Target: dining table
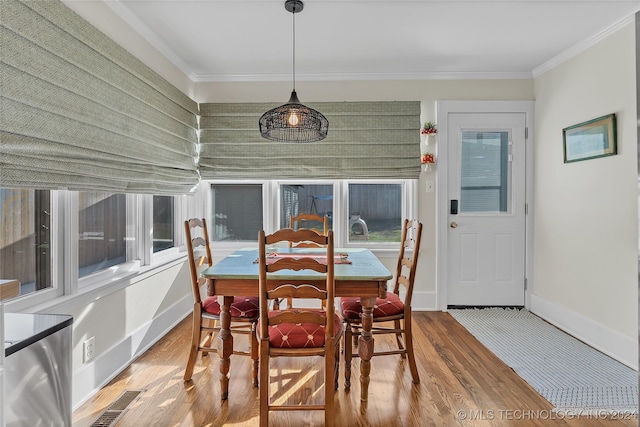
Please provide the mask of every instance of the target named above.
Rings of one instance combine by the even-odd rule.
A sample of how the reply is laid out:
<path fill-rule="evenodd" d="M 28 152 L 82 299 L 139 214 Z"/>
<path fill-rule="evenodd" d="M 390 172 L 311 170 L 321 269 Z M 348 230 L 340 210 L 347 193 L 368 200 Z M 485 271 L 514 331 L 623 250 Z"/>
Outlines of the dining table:
<path fill-rule="evenodd" d="M 374 349 L 374 340 L 372 332 L 373 318 L 372 313 L 376 298 L 386 298 L 387 281 L 393 277 L 390 272 L 371 250 L 364 248 L 334 248 L 335 254 L 340 256 L 340 260 L 336 261 L 334 271 L 336 297 L 360 297 L 362 305 L 362 327 L 358 342 L 358 353 L 360 360 L 361 401 L 367 402 L 371 359 Z M 227 400 L 230 375 L 230 357 L 233 352 L 233 339 L 230 327 L 231 323 L 230 306 L 235 296 L 259 296 L 259 279 L 258 248 L 246 248 L 235 251 L 201 273 L 202 277 L 207 278 L 207 295 L 217 295 L 221 303 L 219 341 L 218 348 L 221 394 L 223 400 Z M 326 280 L 322 274 L 308 270 L 283 270 L 276 273 L 270 273 L 267 283 L 269 287 L 269 279 L 285 279 L 297 283 L 305 282 L 322 288 L 326 287 Z M 268 248 L 268 253 L 286 255 L 299 253 L 321 252 L 326 250 L 320 248 Z"/>

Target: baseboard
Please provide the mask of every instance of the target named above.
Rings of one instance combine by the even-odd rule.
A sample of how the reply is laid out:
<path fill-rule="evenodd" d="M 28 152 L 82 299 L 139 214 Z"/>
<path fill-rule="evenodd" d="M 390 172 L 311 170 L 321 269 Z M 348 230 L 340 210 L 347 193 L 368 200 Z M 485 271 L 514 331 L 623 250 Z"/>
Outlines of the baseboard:
<path fill-rule="evenodd" d="M 543 299 L 532 294 L 531 299 L 530 311 L 557 327 L 607 355 L 637 371 L 638 367 L 638 341 L 578 313 Z"/>
<path fill-rule="evenodd" d="M 414 290 L 412 301 L 412 307 L 413 311 L 437 311 L 437 292 L 417 292 Z"/>
<path fill-rule="evenodd" d="M 84 365 L 73 373 L 72 386 L 72 408 L 75 410 L 102 388 L 133 362 L 136 358 L 142 354 L 172 329 L 188 315 L 193 311 L 193 296 L 188 294 L 170 307 L 92 361 Z"/>

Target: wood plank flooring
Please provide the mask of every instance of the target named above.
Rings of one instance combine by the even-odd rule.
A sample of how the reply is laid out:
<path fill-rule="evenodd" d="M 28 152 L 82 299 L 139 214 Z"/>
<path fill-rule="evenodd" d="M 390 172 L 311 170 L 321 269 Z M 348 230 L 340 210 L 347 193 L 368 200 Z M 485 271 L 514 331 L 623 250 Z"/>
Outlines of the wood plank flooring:
<path fill-rule="evenodd" d="M 576 426 L 638 426 L 638 417 L 629 415 L 578 417 L 571 413 L 563 417 L 552 412 L 552 406 L 507 366 L 483 346 L 446 312 L 422 312 L 414 314 L 414 342 L 421 381 L 419 385 L 413 384 L 407 363 L 398 356 L 373 357 L 368 403 L 360 403 L 359 360 L 354 358 L 351 391 L 344 390 L 343 365 L 340 370 L 340 387 L 336 394 L 336 425 L 341 427 L 360 426 Z M 182 377 L 187 358 L 191 324 L 188 317 L 92 398 L 74 412 L 73 425 L 77 427 L 90 426 L 102 412 L 125 390 L 146 389 L 141 396 L 118 421 L 117 427 L 164 426 L 223 426 L 245 427 L 258 425 L 258 389 L 251 386 L 250 360 L 243 356 L 232 356 L 231 378 L 228 401 L 220 401 L 217 356 L 198 358 L 192 381 L 183 382 Z M 281 399 L 321 399 L 322 362 L 317 357 L 294 362 L 290 359 L 279 358 L 271 365 L 272 391 Z M 272 426 L 322 426 L 323 413 L 298 411 L 291 413 L 276 412 L 269 415 Z M 390 337 L 376 336 L 376 347 L 390 347 L 396 344 Z M 236 346 L 246 345 L 243 337 L 235 337 Z"/>

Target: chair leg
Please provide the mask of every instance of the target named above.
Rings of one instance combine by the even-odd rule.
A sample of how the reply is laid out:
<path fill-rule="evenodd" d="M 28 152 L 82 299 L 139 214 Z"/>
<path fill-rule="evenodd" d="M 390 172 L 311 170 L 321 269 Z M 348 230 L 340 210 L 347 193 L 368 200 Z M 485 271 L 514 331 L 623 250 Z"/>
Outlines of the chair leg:
<path fill-rule="evenodd" d="M 412 322 L 410 314 L 405 314 L 404 323 L 405 339 L 405 343 L 407 350 L 407 357 L 408 355 L 410 369 L 412 376 L 413 383 L 418 384 L 420 383 L 420 380 L 416 363 L 414 353 L 412 334 Z"/>
<path fill-rule="evenodd" d="M 258 349 L 258 343 L 256 333 L 256 327 L 257 323 L 252 323 L 251 328 L 251 332 L 249 336 L 250 341 L 250 349 L 251 357 L 253 365 L 253 383 L 254 387 L 258 387 L 259 382 L 258 379 L 259 366 Z"/>
<path fill-rule="evenodd" d="M 345 380 L 345 389 L 350 389 L 351 368 L 351 364 L 353 348 L 353 338 L 352 333 L 351 326 L 348 322 L 345 326 L 345 330 L 343 339 L 344 345 L 344 352 Z"/>
<path fill-rule="evenodd" d="M 260 427 L 268 427 L 269 423 L 269 390 L 270 386 L 269 381 L 269 342 L 260 340 L 259 345 L 260 355 L 259 360 L 260 370 L 259 368 L 260 380 L 259 394 L 260 398 L 259 403 L 259 423 Z"/>
<path fill-rule="evenodd" d="M 339 341 L 336 346 L 335 344 L 334 357 L 334 390 L 337 390 L 339 386 L 339 377 L 340 355 L 340 344 Z"/>
<path fill-rule="evenodd" d="M 200 347 L 211 347 L 215 333 L 214 331 L 211 331 L 206 334 L 204 339 L 200 342 Z M 220 325 L 217 325 L 217 320 L 215 320 L 205 319 L 206 324 L 208 327 L 215 328 Z M 209 354 L 209 352 L 203 352 L 201 357 L 207 357 Z"/>
<path fill-rule="evenodd" d="M 332 353 L 335 355 L 335 351 L 340 347 L 336 343 L 334 338 L 331 338 L 325 342 L 326 349 L 325 358 L 325 383 L 324 388 L 325 392 L 324 413 L 325 422 L 324 423 L 325 427 L 333 427 L 334 423 L 334 403 L 335 389 L 330 385 L 335 383 L 335 358 L 331 357 Z"/>
<path fill-rule="evenodd" d="M 400 350 L 404 350 L 406 351 L 405 345 L 403 342 L 402 332 L 399 332 L 397 333 L 396 334 L 396 339 L 399 351 Z M 398 320 L 394 320 L 394 327 L 397 331 L 401 329 L 401 323 L 399 319 Z M 404 353 L 400 353 L 402 358 L 406 358 L 406 356 Z"/>
<path fill-rule="evenodd" d="M 192 329 L 192 338 L 190 347 L 190 351 L 185 370 L 183 380 L 187 381 L 191 379 L 196 361 L 198 353 L 201 336 L 201 326 L 202 322 L 201 313 L 201 308 L 199 304 L 195 304 L 192 316 L 193 316 Z"/>
<path fill-rule="evenodd" d="M 351 326 L 352 330 L 352 344 L 353 348 L 357 348 L 359 343 L 357 342 L 359 341 L 358 338 L 359 337 L 358 330 L 359 332 L 358 326 Z"/>

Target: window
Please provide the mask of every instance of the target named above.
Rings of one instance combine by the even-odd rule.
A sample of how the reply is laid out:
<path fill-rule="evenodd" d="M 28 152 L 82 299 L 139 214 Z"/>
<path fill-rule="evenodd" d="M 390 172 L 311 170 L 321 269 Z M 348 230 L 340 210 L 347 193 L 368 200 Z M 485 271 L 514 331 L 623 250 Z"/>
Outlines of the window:
<path fill-rule="evenodd" d="M 349 212 L 348 227 L 348 239 L 349 243 L 358 242 L 400 242 L 402 230 L 403 210 L 402 185 L 398 184 L 349 184 L 348 199 Z"/>
<path fill-rule="evenodd" d="M 473 132 L 467 131 L 462 133 L 461 156 L 461 212 L 508 212 L 509 160 L 509 132 L 483 131 Z"/>
<path fill-rule="evenodd" d="M 295 216 L 304 213 L 310 213 L 322 216 L 328 215 L 329 221 L 329 229 L 331 229 L 333 213 L 333 185 L 329 184 L 284 184 L 280 186 L 280 228 L 285 228 L 290 226 L 289 221 L 290 216 Z M 317 227 L 318 223 L 313 225 Z"/>
<path fill-rule="evenodd" d="M 153 253 L 155 253 L 175 246 L 174 229 L 174 197 L 168 196 L 153 196 Z"/>
<path fill-rule="evenodd" d="M 1 289 L 0 300 L 14 310 L 20 311 L 37 304 L 52 302 L 58 296 L 97 291 L 104 286 L 122 286 L 122 280 L 166 264 L 186 255 L 177 248 L 182 242 L 175 216 L 178 211 L 181 218 L 203 215 L 203 196 L 207 191 L 199 191 L 200 195 L 191 197 L 160 196 L 135 194 L 120 194 L 105 192 L 81 192 L 64 190 L 0 189 L 0 279 L 20 282 L 18 298 L 14 298 L 13 286 Z"/>
<path fill-rule="evenodd" d="M 51 264 L 50 217 L 51 213 L 50 198 L 50 192 L 42 190 L 0 189 L 0 252 L 0 280 L 17 280 L 19 284 L 19 296 L 26 295 L 52 286 L 51 273 Z M 12 293 L 0 297 L 0 300 L 17 296 Z"/>
<path fill-rule="evenodd" d="M 213 217 L 208 227 L 211 240 L 216 241 L 257 241 L 258 232 L 263 228 L 263 217 L 262 184 L 213 184 L 211 193 Z"/>
<path fill-rule="evenodd" d="M 269 233 L 281 228 L 289 227 L 289 216 L 304 213 L 311 213 L 329 216 L 329 228 L 334 231 L 336 247 L 364 246 L 374 249 L 393 249 L 400 242 L 403 219 L 417 216 L 415 197 L 416 180 L 334 180 L 320 181 L 269 180 L 250 184 L 235 184 L 231 182 L 211 182 L 212 212 L 209 229 L 214 241 L 256 241 L 258 231 L 263 228 Z"/>
<path fill-rule="evenodd" d="M 126 262 L 126 196 L 122 194 L 115 194 L 103 192 L 78 192 L 78 255 L 79 277 L 83 277 L 95 272 Z"/>

